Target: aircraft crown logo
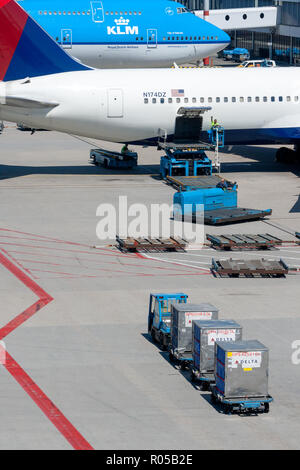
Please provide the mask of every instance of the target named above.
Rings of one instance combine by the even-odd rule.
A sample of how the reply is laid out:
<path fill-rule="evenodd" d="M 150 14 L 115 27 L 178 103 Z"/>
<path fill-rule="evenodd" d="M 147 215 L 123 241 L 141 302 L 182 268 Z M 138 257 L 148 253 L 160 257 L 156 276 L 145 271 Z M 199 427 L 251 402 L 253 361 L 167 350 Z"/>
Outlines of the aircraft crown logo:
<path fill-rule="evenodd" d="M 119 17 L 121 18 L 115 20 L 116 25 L 119 26 L 126 26 L 128 25 L 130 21 L 129 19 L 124 19 L 123 17 Z"/>

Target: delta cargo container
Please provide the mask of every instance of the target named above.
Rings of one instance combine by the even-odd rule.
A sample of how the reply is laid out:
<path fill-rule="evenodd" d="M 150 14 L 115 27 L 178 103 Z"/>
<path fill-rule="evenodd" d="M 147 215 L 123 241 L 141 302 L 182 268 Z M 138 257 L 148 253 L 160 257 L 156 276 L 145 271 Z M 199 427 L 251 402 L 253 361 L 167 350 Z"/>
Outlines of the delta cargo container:
<path fill-rule="evenodd" d="M 238 398 L 264 397 L 268 396 L 268 379 L 269 349 L 257 340 L 244 340 L 233 342 L 216 341 L 215 349 L 215 370 L 216 392 L 225 398 Z"/>
<path fill-rule="evenodd" d="M 181 353 L 192 352 L 192 322 L 196 320 L 217 320 L 219 310 L 214 306 L 208 303 L 194 304 L 185 303 L 187 304 L 172 304 L 171 311 L 171 347 L 172 351 Z"/>
<path fill-rule="evenodd" d="M 214 372 L 215 358 L 215 345 L 216 341 L 223 341 L 227 342 L 232 341 L 238 341 L 242 340 L 242 328 L 239 324 L 232 320 L 209 320 L 205 321 L 197 320 L 192 322 L 192 342 L 193 364 L 195 370 L 201 374 L 203 373 Z"/>

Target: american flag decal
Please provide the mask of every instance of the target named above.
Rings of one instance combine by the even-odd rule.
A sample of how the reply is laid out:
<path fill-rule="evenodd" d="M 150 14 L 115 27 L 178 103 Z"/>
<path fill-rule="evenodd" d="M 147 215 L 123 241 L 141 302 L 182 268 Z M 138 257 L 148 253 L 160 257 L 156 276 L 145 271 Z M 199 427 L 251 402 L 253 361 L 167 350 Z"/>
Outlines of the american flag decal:
<path fill-rule="evenodd" d="M 171 92 L 171 96 L 174 97 L 184 97 L 185 94 L 184 89 L 172 89 Z"/>

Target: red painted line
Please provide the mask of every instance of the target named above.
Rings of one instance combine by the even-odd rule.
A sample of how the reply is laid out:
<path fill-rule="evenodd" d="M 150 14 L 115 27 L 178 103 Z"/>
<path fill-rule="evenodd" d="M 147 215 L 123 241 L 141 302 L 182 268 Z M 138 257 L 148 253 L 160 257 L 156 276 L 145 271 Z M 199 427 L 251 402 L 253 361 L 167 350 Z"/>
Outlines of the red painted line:
<path fill-rule="evenodd" d="M 71 423 L 54 404 L 14 359 L 13 359 L 6 350 L 6 361 L 4 365 L 6 369 L 13 377 L 52 423 L 66 439 L 75 450 L 93 450 L 93 448 Z"/>
<path fill-rule="evenodd" d="M 29 307 L 24 311 L 17 316 L 3 327 L 0 330 L 0 341 L 4 338 L 18 327 L 23 323 L 26 321 L 52 300 L 44 299 L 40 299 Z"/>
<path fill-rule="evenodd" d="M 16 277 L 27 287 L 34 293 L 38 296 L 40 300 L 45 299 L 49 302 L 54 299 L 46 292 L 32 279 L 26 274 L 18 267 L 10 261 L 7 257 L 0 253 L 0 263 L 7 269 Z"/>
<path fill-rule="evenodd" d="M 4 365 L 7 370 L 21 386 L 26 393 L 30 396 L 35 403 L 75 450 L 93 450 L 92 447 L 71 423 L 45 394 L 33 381 L 30 377 L 12 357 L 6 352 L 6 361 Z M 40 299 L 16 317 L 0 330 L 1 340 L 36 313 L 42 308 L 54 299 L 51 296 L 9 259 L 0 252 L 0 263 L 28 288 L 40 298 Z"/>

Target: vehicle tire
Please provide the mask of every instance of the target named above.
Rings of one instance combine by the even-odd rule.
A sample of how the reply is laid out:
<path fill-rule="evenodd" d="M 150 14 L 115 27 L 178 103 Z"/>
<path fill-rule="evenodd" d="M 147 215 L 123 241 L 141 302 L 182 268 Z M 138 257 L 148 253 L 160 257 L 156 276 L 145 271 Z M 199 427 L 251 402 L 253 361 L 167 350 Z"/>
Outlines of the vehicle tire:
<path fill-rule="evenodd" d="M 264 406 L 264 413 L 269 413 L 269 403 L 265 403 Z"/>
<path fill-rule="evenodd" d="M 156 343 L 157 342 L 155 332 L 152 327 L 151 329 L 151 337 L 153 342 Z"/>
<path fill-rule="evenodd" d="M 278 149 L 276 153 L 276 157 L 275 157 L 277 162 L 282 163 L 288 164 L 289 163 L 294 163 L 296 159 L 296 155 L 295 151 L 285 147 L 281 147 L 283 148 Z"/>
<path fill-rule="evenodd" d="M 164 341 L 164 336 L 161 332 L 159 338 L 159 343 L 162 350 L 165 351 L 167 349 L 165 344 Z"/>

